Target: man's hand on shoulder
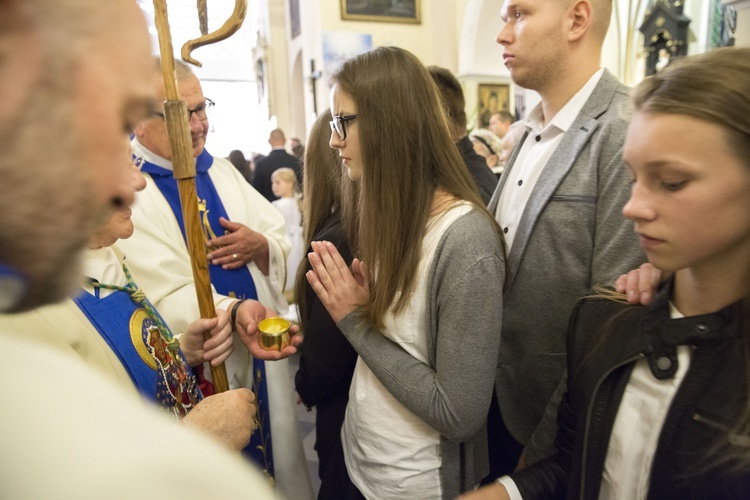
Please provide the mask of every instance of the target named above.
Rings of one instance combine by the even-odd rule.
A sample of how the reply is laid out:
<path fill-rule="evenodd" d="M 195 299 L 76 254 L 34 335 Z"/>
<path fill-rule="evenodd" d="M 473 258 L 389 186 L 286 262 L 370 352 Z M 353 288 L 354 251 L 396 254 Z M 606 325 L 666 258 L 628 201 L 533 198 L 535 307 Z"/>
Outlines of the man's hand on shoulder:
<path fill-rule="evenodd" d="M 648 305 L 652 300 L 659 285 L 662 275 L 661 271 L 649 263 L 645 263 L 638 268 L 620 276 L 615 283 L 615 288 L 617 292 L 625 294 L 629 303 L 636 305 Z"/>

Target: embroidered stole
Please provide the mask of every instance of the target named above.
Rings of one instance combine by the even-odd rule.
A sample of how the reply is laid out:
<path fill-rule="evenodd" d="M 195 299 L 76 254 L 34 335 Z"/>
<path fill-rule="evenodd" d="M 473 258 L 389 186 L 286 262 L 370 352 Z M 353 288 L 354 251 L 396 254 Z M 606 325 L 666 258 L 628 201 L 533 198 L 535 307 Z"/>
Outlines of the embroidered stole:
<path fill-rule="evenodd" d="M 196 381 L 179 349 L 170 349 L 168 345 L 171 335 L 167 332 L 163 333 L 154 318 L 142 307 L 131 299 L 130 294 L 124 291 L 115 291 L 106 297 L 100 298 L 98 287 L 94 296 L 84 291 L 76 297 L 74 301 L 118 357 L 141 394 L 146 398 L 154 401 L 176 417 L 184 416 L 202 399 Z"/>
<path fill-rule="evenodd" d="M 250 444 L 242 451 L 259 465 L 270 478 L 274 476 L 271 436 L 271 427 L 265 367 L 264 361 L 253 359 L 253 391 L 256 395 L 258 406 L 258 429 L 253 433 Z M 208 172 L 213 163 L 213 157 L 205 150 L 196 158 L 196 184 L 201 222 L 206 241 L 227 233 L 219 222 L 220 217 L 229 218 Z M 251 273 L 246 265 L 234 270 L 226 270 L 209 262 L 208 264 L 211 281 L 218 293 L 232 297 L 257 300 L 258 294 Z M 177 184 L 172 171 L 161 167 L 134 155 L 133 159 L 143 172 L 148 173 L 169 204 L 185 239 L 185 231 Z"/>
<path fill-rule="evenodd" d="M 196 185 L 201 223 L 206 240 L 225 234 L 225 230 L 219 223 L 219 217 L 229 218 L 208 172 L 213 162 L 213 158 L 205 149 L 196 161 Z M 257 299 L 257 291 L 251 274 L 246 265 L 234 270 L 226 270 L 209 262 L 209 270 L 211 281 L 219 293 L 239 298 Z M 178 190 L 178 184 L 171 171 L 141 159 L 141 171 L 150 174 L 153 180 L 169 204 L 185 239 L 185 230 Z"/>

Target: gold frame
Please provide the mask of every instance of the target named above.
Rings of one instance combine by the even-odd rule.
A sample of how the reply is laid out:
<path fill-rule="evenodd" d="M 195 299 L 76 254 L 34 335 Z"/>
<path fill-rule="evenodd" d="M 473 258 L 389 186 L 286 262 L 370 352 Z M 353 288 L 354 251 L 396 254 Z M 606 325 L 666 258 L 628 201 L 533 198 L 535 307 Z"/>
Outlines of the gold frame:
<path fill-rule="evenodd" d="M 477 107 L 476 116 L 477 128 L 487 128 L 487 124 L 483 122 L 483 111 L 491 112 L 487 106 L 490 94 L 494 93 L 498 97 L 497 110 L 502 110 L 511 111 L 510 92 L 510 85 L 503 83 L 479 83 L 477 89 Z"/>
<path fill-rule="evenodd" d="M 385 22 L 415 24 L 421 24 L 421 0 L 413 0 L 415 5 L 415 17 L 406 17 L 390 16 L 374 14 L 351 14 L 347 13 L 347 3 L 352 0 L 340 0 L 340 5 L 341 19 L 347 21 Z"/>

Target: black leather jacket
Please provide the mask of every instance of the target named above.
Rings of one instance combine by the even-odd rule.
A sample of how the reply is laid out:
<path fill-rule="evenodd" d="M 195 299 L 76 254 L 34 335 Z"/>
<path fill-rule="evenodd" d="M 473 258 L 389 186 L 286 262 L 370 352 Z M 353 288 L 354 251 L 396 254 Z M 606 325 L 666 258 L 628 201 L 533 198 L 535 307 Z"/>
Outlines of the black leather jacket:
<path fill-rule="evenodd" d="M 610 436 L 618 408 L 636 360 L 646 358 L 656 378 L 671 378 L 677 369 L 676 345 L 692 345 L 691 364 L 667 413 L 652 462 L 648 498 L 750 498 L 750 470 L 731 471 L 733 464 L 720 464 L 716 460 L 738 450 L 734 446 L 744 447 L 745 456 L 750 456 L 750 443 L 726 439 L 747 401 L 747 366 L 742 354 L 740 328 L 743 304 L 739 302 L 713 314 L 670 320 L 668 302 L 672 288 L 670 283 L 663 286 L 650 307 L 632 307 L 601 298 L 581 300 L 573 313 L 568 332 L 568 391 L 563 398 L 558 413 L 557 454 L 513 476 L 524 498 L 566 498 L 597 499 Z"/>

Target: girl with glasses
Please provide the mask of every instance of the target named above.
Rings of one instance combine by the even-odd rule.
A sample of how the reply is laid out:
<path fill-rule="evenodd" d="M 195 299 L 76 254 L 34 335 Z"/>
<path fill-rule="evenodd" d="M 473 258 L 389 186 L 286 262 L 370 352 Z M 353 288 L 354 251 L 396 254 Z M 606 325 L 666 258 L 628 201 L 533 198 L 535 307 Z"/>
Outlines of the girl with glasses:
<path fill-rule="evenodd" d="M 499 227 L 482 202 L 452 140 L 434 82 L 421 62 L 406 50 L 384 46 L 349 60 L 332 76 L 331 105 L 333 117 L 330 144 L 338 153 L 349 177 L 359 185 L 355 210 L 356 234 L 351 271 L 330 242 L 314 242 L 309 257 L 313 269 L 306 276 L 323 304 L 358 354 L 341 436 L 347 469 L 355 487 L 349 498 L 452 498 L 476 485 L 487 472 L 485 419 L 490 405 L 498 355 L 505 267 L 503 241 Z"/>

